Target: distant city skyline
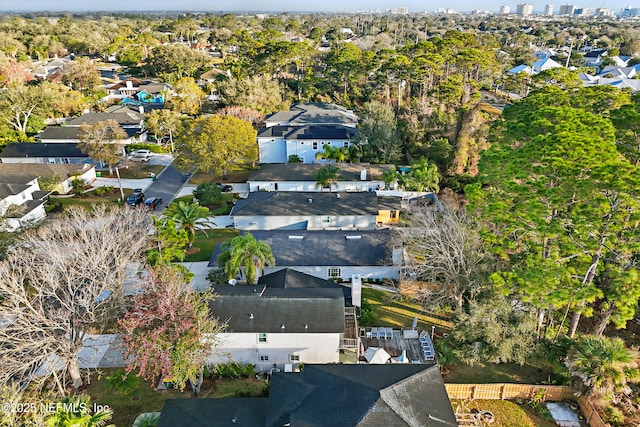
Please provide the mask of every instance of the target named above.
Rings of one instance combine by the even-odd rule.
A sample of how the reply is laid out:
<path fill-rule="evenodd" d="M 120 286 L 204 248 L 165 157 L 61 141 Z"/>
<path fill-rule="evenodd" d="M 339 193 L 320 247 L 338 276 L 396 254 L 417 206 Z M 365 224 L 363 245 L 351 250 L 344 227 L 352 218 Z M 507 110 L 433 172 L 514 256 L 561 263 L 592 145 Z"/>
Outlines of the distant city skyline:
<path fill-rule="evenodd" d="M 192 0 L 175 1 L 171 0 L 114 0 L 103 2 L 88 2 L 84 0 L 61 0 L 53 2 L 49 0 L 0 0 L 0 12 L 12 11 L 37 12 L 49 11 L 53 12 L 68 11 L 77 12 L 90 11 L 173 11 L 234 12 L 248 11 L 265 12 L 350 12 L 378 10 L 383 13 L 388 9 L 407 7 L 410 13 L 433 12 L 439 9 L 452 9 L 458 12 L 470 12 L 476 10 L 484 10 L 499 13 L 501 6 L 509 6 L 513 13 L 519 3 L 527 3 L 533 5 L 534 14 L 544 12 L 546 4 L 554 4 L 554 14 L 557 14 L 560 6 L 569 3 L 579 8 L 606 8 L 616 13 L 627 7 L 635 8 L 640 7 L 640 0 L 614 0 L 610 1 L 594 0 L 582 0 L 574 2 L 558 2 L 550 1 L 544 2 L 508 1 L 494 0 L 484 3 L 471 0 L 457 0 L 446 2 L 430 2 L 415 0 L 402 1 L 384 0 L 352 0 L 348 2 L 341 0 L 326 0 L 322 2 L 310 2 L 295 0 L 274 0 L 270 1 L 252 0 L 218 0 L 214 1 Z"/>

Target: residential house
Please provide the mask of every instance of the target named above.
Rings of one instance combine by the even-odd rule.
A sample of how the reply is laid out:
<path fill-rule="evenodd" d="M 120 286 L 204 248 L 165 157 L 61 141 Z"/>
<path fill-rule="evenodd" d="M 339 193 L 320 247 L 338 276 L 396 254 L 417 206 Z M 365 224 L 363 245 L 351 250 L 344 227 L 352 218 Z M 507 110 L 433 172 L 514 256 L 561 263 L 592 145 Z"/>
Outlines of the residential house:
<path fill-rule="evenodd" d="M 340 352 L 350 351 L 353 355 L 359 347 L 356 314 L 350 300 L 350 289 L 294 270 L 288 269 L 262 276 L 257 285 L 215 285 L 216 298 L 210 304 L 212 316 L 226 323 L 225 330 L 218 335 L 214 353 L 208 362 L 212 364 L 225 363 L 230 360 L 243 364 L 254 364 L 259 371 L 267 372 L 273 368 L 284 369 L 288 366 L 295 367 L 302 363 L 336 363 L 340 361 Z"/>
<path fill-rule="evenodd" d="M 147 138 L 147 131 L 144 126 L 144 115 L 130 110 L 121 112 L 90 112 L 77 117 L 66 120 L 61 126 L 49 126 L 39 133 L 36 137 L 40 142 L 49 143 L 75 143 L 80 142 L 79 135 L 81 127 L 84 123 L 89 125 L 110 120 L 115 120 L 126 134 L 124 139 L 120 140 L 114 142 L 122 146 L 136 143 L 145 142 Z"/>
<path fill-rule="evenodd" d="M 585 53 L 583 57 L 583 66 L 592 66 L 596 67 L 600 65 L 605 57 L 608 55 L 608 51 L 603 49 L 594 49 Z"/>
<path fill-rule="evenodd" d="M 543 58 L 533 63 L 531 67 L 533 74 L 537 74 L 543 71 L 555 68 L 559 68 L 563 67 L 562 65 L 550 58 Z"/>
<path fill-rule="evenodd" d="M 349 147 L 353 138 L 358 134 L 355 129 L 358 120 L 353 112 L 335 104 L 317 103 L 299 104 L 292 105 L 291 110 L 274 113 L 265 119 L 265 128 L 259 131 L 257 139 L 260 153 L 259 159 L 261 163 L 287 163 L 290 156 L 297 155 L 304 163 L 314 163 L 316 153 L 323 151 L 323 146 L 327 144 L 337 148 Z"/>
<path fill-rule="evenodd" d="M 439 365 L 431 364 L 355 365 L 345 364 L 323 365 L 306 364 L 302 372 L 289 373 L 283 372 L 272 375 L 268 398 L 182 399 L 170 399 L 166 401 L 161 413 L 158 427 L 180 426 L 185 427 L 279 427 L 283 426 L 346 427 L 384 426 L 403 427 L 415 426 L 430 427 L 458 426 L 458 424 L 443 382 Z"/>
<path fill-rule="evenodd" d="M 14 163 L 2 163 L 0 166 L 0 183 L 5 176 L 10 177 L 19 177 L 24 176 L 30 179 L 32 177 L 56 177 L 57 181 L 54 188 L 48 190 L 64 194 L 68 193 L 73 187 L 72 181 L 75 179 L 81 179 L 86 183 L 90 183 L 96 179 L 95 165 L 86 164 L 82 164 L 22 163 L 18 164 Z M 38 185 L 38 190 L 40 189 L 40 185 Z"/>
<path fill-rule="evenodd" d="M 252 172 L 247 180 L 250 192 L 263 191 L 279 191 L 316 192 L 327 191 L 326 187 L 322 188 L 317 184 L 314 174 L 326 165 L 318 163 L 276 163 L 272 164 L 264 164 L 257 170 Z M 392 169 L 394 165 L 373 165 L 366 163 L 333 163 L 332 165 L 339 168 L 338 181 L 330 187 L 331 191 L 363 192 L 372 191 L 385 188 L 385 184 L 382 178 L 384 172 Z"/>
<path fill-rule="evenodd" d="M 353 138 L 357 135 L 356 129 L 348 126 L 331 124 L 317 124 L 313 125 L 291 126 L 271 126 L 264 128 L 258 132 L 257 138 L 259 150 L 259 163 L 287 163 L 290 156 L 296 155 L 304 163 L 315 163 L 316 154 L 323 152 L 324 146 L 329 145 L 335 148 L 349 147 Z"/>
<path fill-rule="evenodd" d="M 355 276 L 364 279 L 398 279 L 402 257 L 402 248 L 394 246 L 394 236 L 391 229 L 345 231 L 335 230 L 331 231 L 315 230 L 284 230 L 250 231 L 256 239 L 269 245 L 275 258 L 275 265 L 265 268 L 266 274 L 286 269 L 293 269 L 323 279 L 335 279 L 350 280 Z M 218 267 L 217 259 L 222 250 L 219 245 L 214 251 L 208 267 Z"/>
<path fill-rule="evenodd" d="M 9 143 L 0 153 L 0 162 L 5 164 L 10 163 L 40 163 L 63 164 L 92 164 L 95 162 L 85 154 L 78 148 L 76 143 L 44 143 L 22 142 L 20 143 Z"/>
<path fill-rule="evenodd" d="M 336 104 L 322 103 L 298 103 L 292 105 L 289 111 L 277 112 L 265 118 L 265 127 L 278 126 L 293 126 L 316 125 L 334 125 L 345 126 L 355 128 L 358 122 L 358 119 L 354 112 Z"/>
<path fill-rule="evenodd" d="M 265 230 L 286 229 L 306 230 L 373 229 L 376 225 L 376 218 L 379 213 L 377 197 L 375 192 L 345 192 L 341 193 L 319 192 L 251 192 L 247 198 L 236 201 L 230 214 L 233 218 L 235 227 L 242 230 Z"/>
<path fill-rule="evenodd" d="M 33 225 L 46 217 L 46 212 L 44 208 L 45 199 L 49 192 L 40 190 L 38 183 L 38 175 L 22 173 L 18 174 L 11 174 L 0 171 L 0 231 L 13 232 Z"/>
<path fill-rule="evenodd" d="M 640 80 L 635 77 L 640 70 L 640 66 L 630 67 L 618 68 L 617 70 L 609 69 L 605 72 L 595 76 L 585 73 L 580 73 L 579 77 L 582 82 L 583 86 L 608 85 L 621 89 L 625 89 L 635 93 L 640 92 Z M 634 78 L 625 77 L 623 76 L 627 73 L 634 76 Z"/>

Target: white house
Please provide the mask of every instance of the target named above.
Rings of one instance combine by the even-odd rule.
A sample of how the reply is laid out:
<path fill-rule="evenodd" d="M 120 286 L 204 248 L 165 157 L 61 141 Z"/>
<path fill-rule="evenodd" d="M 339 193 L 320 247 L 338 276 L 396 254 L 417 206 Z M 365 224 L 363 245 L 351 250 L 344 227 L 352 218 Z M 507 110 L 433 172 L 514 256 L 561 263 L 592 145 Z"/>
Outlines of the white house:
<path fill-rule="evenodd" d="M 0 182 L 4 182 L 5 179 L 14 179 L 11 177 L 25 177 L 25 179 L 33 177 L 37 179 L 47 176 L 56 177 L 58 180 L 53 190 L 64 195 L 73 188 L 72 181 L 75 179 L 81 179 L 86 183 L 90 183 L 96 179 L 95 165 L 87 164 L 82 164 L 22 163 L 18 164 L 14 163 L 0 163 Z M 39 184 L 37 190 L 40 189 Z"/>
<path fill-rule="evenodd" d="M 250 192 L 247 198 L 236 201 L 230 215 L 234 220 L 235 228 L 243 230 L 307 229 L 332 230 L 349 229 L 354 230 L 375 228 L 379 211 L 376 193 L 372 192 L 345 192 L 341 193 L 321 192 L 308 193 L 304 192 Z"/>
<path fill-rule="evenodd" d="M 259 151 L 259 159 L 261 163 L 287 163 L 290 156 L 296 155 L 304 163 L 315 163 L 316 154 L 323 151 L 325 145 L 329 145 L 335 148 L 349 147 L 353 138 L 357 135 L 357 131 L 351 127 L 339 125 L 316 124 L 318 125 L 288 126 L 273 126 L 262 129 L 257 136 Z"/>
<path fill-rule="evenodd" d="M 326 164 L 319 163 L 276 163 L 272 164 L 263 164 L 260 169 L 252 172 L 247 180 L 250 192 L 263 191 L 284 191 L 315 192 L 328 191 L 317 185 L 314 174 Z M 362 192 L 373 191 L 386 188 L 382 177 L 383 173 L 393 168 L 393 165 L 373 165 L 366 163 L 359 164 L 355 163 L 333 163 L 334 166 L 340 169 L 337 181 L 329 190 L 339 192 Z"/>
<path fill-rule="evenodd" d="M 30 226 L 40 221 L 46 217 L 43 198 L 47 196 L 49 192 L 41 191 L 38 184 L 37 175 L 7 175 L 0 176 L 0 230 L 11 232 Z"/>
<path fill-rule="evenodd" d="M 349 147 L 353 138 L 358 134 L 355 128 L 358 121 L 357 117 L 353 112 L 335 104 L 317 103 L 310 103 L 306 104 L 294 104 L 289 111 L 276 112 L 265 119 L 265 128 L 258 132 L 257 140 L 259 148 L 259 158 L 261 163 L 287 163 L 290 156 L 297 155 L 304 163 L 314 163 L 316 153 L 323 151 L 323 146 L 328 145 L 338 148 Z"/>
<path fill-rule="evenodd" d="M 258 285 L 215 285 L 216 298 L 210 305 L 212 315 L 227 324 L 225 331 L 219 334 L 214 353 L 208 362 L 212 364 L 225 363 L 231 360 L 243 364 L 254 364 L 259 371 L 267 371 L 275 367 L 282 369 L 288 364 L 295 365 L 302 363 L 339 363 L 341 350 L 358 348 L 357 324 L 354 309 L 348 305 L 345 294 L 350 296 L 350 290 L 334 283 L 294 271 L 290 270 L 261 277 Z M 348 328 L 346 322 L 348 317 L 350 322 Z"/>

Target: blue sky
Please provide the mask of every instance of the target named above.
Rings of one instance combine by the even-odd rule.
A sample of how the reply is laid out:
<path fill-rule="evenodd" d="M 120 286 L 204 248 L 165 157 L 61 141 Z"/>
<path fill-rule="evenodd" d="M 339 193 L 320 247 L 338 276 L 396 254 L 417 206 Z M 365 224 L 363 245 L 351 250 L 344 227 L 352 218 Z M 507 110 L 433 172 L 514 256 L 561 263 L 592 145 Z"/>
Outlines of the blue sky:
<path fill-rule="evenodd" d="M 68 0 L 0 0 L 0 11 L 116 11 L 147 10 L 153 11 L 172 10 L 205 11 L 217 12 L 226 11 L 351 11 L 379 9 L 380 11 L 401 6 L 407 6 L 410 12 L 432 12 L 437 8 L 449 7 L 459 11 L 470 11 L 476 9 L 498 11 L 501 5 L 509 5 L 514 11 L 517 3 L 525 3 L 527 0 L 513 1 L 493 0 L 482 2 L 471 0 L 429 1 L 421 0 L 331 0 L 316 1 L 300 0 L 153 0 L 110 0 L 106 1 Z M 640 0 L 596 0 L 556 1 L 552 0 L 537 2 L 529 1 L 534 7 L 534 11 L 541 11 L 546 3 L 555 4 L 556 13 L 561 4 L 571 3 L 579 7 L 606 7 L 615 12 L 626 6 L 636 7 L 640 6 Z"/>

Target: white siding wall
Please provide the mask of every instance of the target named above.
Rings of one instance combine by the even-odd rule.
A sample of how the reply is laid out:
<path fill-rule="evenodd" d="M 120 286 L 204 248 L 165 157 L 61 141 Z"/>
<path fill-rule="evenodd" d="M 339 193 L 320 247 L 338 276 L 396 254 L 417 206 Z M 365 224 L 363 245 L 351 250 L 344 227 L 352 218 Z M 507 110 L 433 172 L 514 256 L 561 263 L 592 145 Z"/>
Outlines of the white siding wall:
<path fill-rule="evenodd" d="M 376 222 L 376 215 L 348 216 L 304 216 L 300 215 L 296 216 L 240 216 L 234 215 L 234 224 L 237 229 L 246 230 L 272 230 L 294 225 L 298 225 L 302 228 L 302 224 L 306 222 L 306 229 L 313 230 L 362 229 L 374 229 Z M 328 217 L 328 222 L 322 221 Z"/>
<path fill-rule="evenodd" d="M 281 182 L 259 181 L 249 181 L 249 191 L 253 192 L 260 191 L 283 191 L 312 192 L 319 192 L 321 191 L 328 192 L 327 188 L 322 189 L 312 181 L 293 181 Z M 379 188 L 384 189 L 384 181 L 372 180 L 374 181 L 347 181 L 339 182 L 330 189 L 335 192 L 347 191 L 348 192 L 360 192 L 373 191 Z"/>
<path fill-rule="evenodd" d="M 230 360 L 243 364 L 256 364 L 256 370 L 266 371 L 272 368 L 274 364 L 282 369 L 286 363 L 338 363 L 339 357 L 340 333 L 267 333 L 267 343 L 258 343 L 258 333 L 222 333 L 217 336 L 220 342 L 216 344 L 212 355 L 209 360 L 210 364 L 226 363 Z M 299 362 L 290 362 L 289 355 L 299 355 Z M 268 356 L 269 361 L 261 361 L 259 356 Z"/>
<path fill-rule="evenodd" d="M 4 216 L 7 208 L 11 205 L 19 205 L 23 204 L 26 200 L 33 200 L 32 193 L 40 190 L 40 188 L 37 179 L 35 179 L 26 184 L 30 186 L 22 192 L 16 195 L 11 195 L 0 201 L 0 216 Z"/>
<path fill-rule="evenodd" d="M 316 153 L 323 152 L 323 142 L 338 148 L 344 147 L 345 143 L 349 144 L 349 140 L 329 140 L 287 140 L 286 143 L 287 160 L 289 155 L 297 155 L 301 157 L 305 163 L 314 163 L 315 159 Z M 315 142 L 317 149 L 313 149 Z"/>
<path fill-rule="evenodd" d="M 341 266 L 341 276 L 344 280 L 351 278 L 353 274 L 360 274 L 363 279 L 380 279 L 387 278 L 397 280 L 398 278 L 400 268 L 392 266 Z M 289 268 L 323 279 L 328 279 L 328 266 L 276 266 L 274 267 L 269 267 L 265 269 L 265 274 L 267 274 L 281 270 L 285 268 Z"/>
<path fill-rule="evenodd" d="M 259 149 L 259 159 L 260 163 L 286 163 L 288 159 L 285 140 L 282 138 L 257 138 Z"/>

